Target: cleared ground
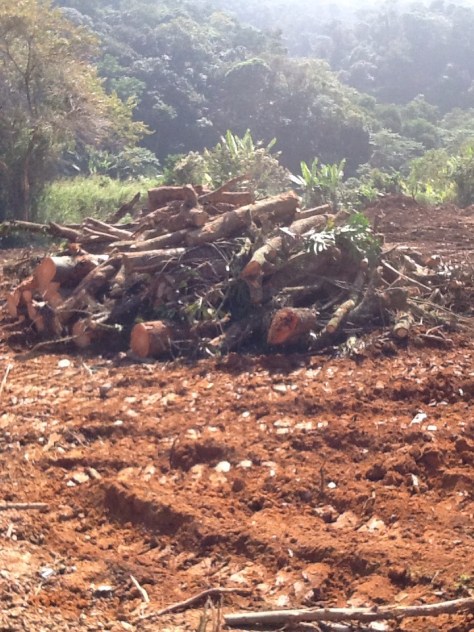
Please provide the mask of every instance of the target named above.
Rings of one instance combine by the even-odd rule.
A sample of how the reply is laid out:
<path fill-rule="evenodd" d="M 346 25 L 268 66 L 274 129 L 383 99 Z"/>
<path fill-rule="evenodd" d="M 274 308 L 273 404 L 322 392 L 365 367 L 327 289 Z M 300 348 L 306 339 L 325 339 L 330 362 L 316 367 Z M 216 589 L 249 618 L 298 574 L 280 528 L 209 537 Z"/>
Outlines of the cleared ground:
<path fill-rule="evenodd" d="M 243 593 L 224 596 L 224 611 L 327 605 L 346 606 L 427 603 L 465 596 L 474 590 L 474 342 L 468 333 L 450 335 L 450 342 L 441 348 L 414 337 L 407 346 L 393 347 L 382 332 L 368 338 L 366 351 L 353 359 L 322 356 L 228 356 L 220 362 L 133 364 L 124 357 L 82 357 L 76 354 L 29 354 L 4 318 L 0 356 L 0 444 L 0 486 L 2 502 L 45 502 L 48 511 L 16 510 L 0 511 L 0 630 L 197 630 L 203 603 L 178 614 L 147 620 L 139 617 L 213 587 L 237 588 Z M 374 208 L 388 243 L 403 242 L 456 262 L 472 261 L 474 242 L 473 211 L 423 209 L 405 201 Z M 448 616 L 430 620 L 407 620 L 397 624 L 396 630 L 467 632 L 474 628 L 473 616 Z M 4 252 L 3 259 L 13 260 L 19 254 Z M 136 582 L 147 592 L 148 605 Z"/>

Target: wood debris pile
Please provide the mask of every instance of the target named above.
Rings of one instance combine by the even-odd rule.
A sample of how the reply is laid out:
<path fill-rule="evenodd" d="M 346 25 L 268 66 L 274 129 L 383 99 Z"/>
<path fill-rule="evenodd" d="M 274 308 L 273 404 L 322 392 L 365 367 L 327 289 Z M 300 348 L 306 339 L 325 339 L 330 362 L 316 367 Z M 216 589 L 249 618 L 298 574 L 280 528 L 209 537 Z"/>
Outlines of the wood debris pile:
<path fill-rule="evenodd" d="M 382 329 L 396 340 L 408 339 L 413 326 L 423 325 L 425 336 L 443 343 L 446 331 L 462 326 L 472 326 L 473 271 L 450 267 L 435 257 L 428 257 L 406 247 L 384 247 L 368 226 L 353 221 L 354 217 L 344 211 L 334 213 L 329 205 L 301 211 L 299 198 L 292 192 L 255 201 L 249 191 L 236 190 L 241 179 L 235 178 L 214 192 L 191 186 L 155 188 L 148 192 L 148 208 L 134 215 L 138 195 L 105 222 L 89 217 L 79 225 L 10 223 L 4 230 L 28 230 L 52 235 L 69 243 L 61 253 L 44 257 L 29 275 L 7 296 L 7 313 L 48 340 L 69 340 L 83 349 L 129 349 L 139 357 L 218 354 L 249 346 L 263 350 L 276 347 L 318 350 L 332 347 L 351 336 Z M 128 214 L 134 218 L 127 223 L 119 223 Z"/>

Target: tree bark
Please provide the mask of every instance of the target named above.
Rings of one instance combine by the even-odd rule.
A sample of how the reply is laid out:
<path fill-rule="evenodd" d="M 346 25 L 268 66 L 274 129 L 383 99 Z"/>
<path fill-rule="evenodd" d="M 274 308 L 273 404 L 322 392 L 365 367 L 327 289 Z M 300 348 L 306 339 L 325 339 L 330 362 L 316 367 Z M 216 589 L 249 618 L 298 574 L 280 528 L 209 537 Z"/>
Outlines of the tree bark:
<path fill-rule="evenodd" d="M 186 248 L 172 248 L 168 249 L 122 253 L 122 259 L 125 273 L 129 275 L 133 273 L 140 272 L 152 273 L 161 268 L 168 263 L 174 262 L 186 253 Z"/>
<path fill-rule="evenodd" d="M 188 246 L 195 246 L 213 242 L 225 238 L 230 237 L 245 230 L 251 223 L 251 216 L 248 206 L 243 208 L 227 212 L 206 224 L 202 228 L 185 233 L 185 241 Z"/>
<path fill-rule="evenodd" d="M 153 230 L 155 234 L 154 236 L 159 236 L 165 233 L 172 233 L 187 228 L 201 228 L 209 219 L 209 214 L 204 210 L 200 208 L 185 209 L 176 214 L 163 213 L 163 216 L 153 218 L 154 228 Z"/>
<path fill-rule="evenodd" d="M 186 245 L 196 245 L 213 242 L 240 233 L 253 222 L 259 226 L 277 224 L 292 218 L 295 214 L 300 199 L 292 192 L 277 196 L 271 197 L 226 213 L 209 222 L 199 230 L 189 232 L 186 236 Z"/>

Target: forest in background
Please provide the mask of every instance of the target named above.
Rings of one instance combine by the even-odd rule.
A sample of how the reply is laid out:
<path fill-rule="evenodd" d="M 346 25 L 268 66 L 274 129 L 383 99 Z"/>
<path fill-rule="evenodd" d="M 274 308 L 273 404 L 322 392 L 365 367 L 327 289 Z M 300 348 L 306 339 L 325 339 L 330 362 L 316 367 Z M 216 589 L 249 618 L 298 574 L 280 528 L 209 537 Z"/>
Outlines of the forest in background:
<path fill-rule="evenodd" d="M 308 204 L 328 199 L 357 207 L 386 191 L 401 191 L 435 204 L 451 199 L 464 206 L 474 202 L 474 9 L 460 2 L 396 3 L 337 3 L 296 0 L 290 4 L 265 0 L 173 0 L 58 0 L 54 3 L 38 0 L 4 1 L 0 16 L 0 217 L 38 217 L 108 211 L 146 182 L 201 182 L 217 185 L 232 175 L 251 171 L 257 191 L 265 194 L 297 185 Z"/>

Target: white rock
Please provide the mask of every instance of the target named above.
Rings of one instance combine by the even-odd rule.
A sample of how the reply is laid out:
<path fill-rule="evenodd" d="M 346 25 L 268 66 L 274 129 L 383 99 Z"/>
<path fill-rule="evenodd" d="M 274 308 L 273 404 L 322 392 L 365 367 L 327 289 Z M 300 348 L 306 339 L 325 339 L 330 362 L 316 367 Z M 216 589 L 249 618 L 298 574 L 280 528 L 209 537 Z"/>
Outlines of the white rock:
<path fill-rule="evenodd" d="M 222 473 L 226 473 L 230 472 L 231 468 L 231 464 L 227 461 L 223 461 L 219 463 L 215 466 L 216 473 L 217 472 Z"/>

